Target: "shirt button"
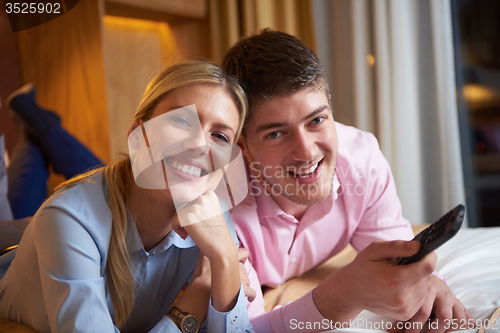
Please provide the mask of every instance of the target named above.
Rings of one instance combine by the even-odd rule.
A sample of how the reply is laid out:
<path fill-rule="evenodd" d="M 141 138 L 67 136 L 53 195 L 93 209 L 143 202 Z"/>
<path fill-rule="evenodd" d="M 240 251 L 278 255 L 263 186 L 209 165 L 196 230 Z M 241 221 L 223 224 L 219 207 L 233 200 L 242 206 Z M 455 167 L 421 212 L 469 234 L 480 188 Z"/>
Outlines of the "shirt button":
<path fill-rule="evenodd" d="M 238 327 L 234 328 L 231 330 L 231 333 L 240 333 L 240 331 Z"/>
<path fill-rule="evenodd" d="M 295 256 L 293 259 L 292 257 L 292 263 L 295 263 L 297 259 Z"/>
<path fill-rule="evenodd" d="M 143 263 L 147 263 L 148 259 L 147 257 L 141 257 L 140 261 Z"/>
<path fill-rule="evenodd" d="M 236 316 L 232 318 L 231 322 L 234 324 L 237 322 L 237 316 Z"/>

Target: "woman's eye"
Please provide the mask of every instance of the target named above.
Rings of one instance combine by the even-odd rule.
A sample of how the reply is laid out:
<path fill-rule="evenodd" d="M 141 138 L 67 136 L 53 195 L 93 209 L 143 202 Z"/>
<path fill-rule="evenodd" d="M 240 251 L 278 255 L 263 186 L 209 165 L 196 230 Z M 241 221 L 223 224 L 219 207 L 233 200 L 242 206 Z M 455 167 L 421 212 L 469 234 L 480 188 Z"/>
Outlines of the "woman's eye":
<path fill-rule="evenodd" d="M 322 117 L 317 117 L 312 120 L 311 123 L 314 124 L 318 124 L 324 121 L 327 118 L 324 116 L 320 116 Z"/>
<path fill-rule="evenodd" d="M 216 140 L 216 141 L 224 143 L 230 143 L 230 140 L 225 134 L 221 133 L 213 133 L 212 135 Z"/>
<path fill-rule="evenodd" d="M 184 117 L 176 116 L 176 117 L 169 118 L 174 124 L 178 126 L 189 127 L 191 126 L 191 122 L 186 118 Z"/>
<path fill-rule="evenodd" d="M 276 138 L 280 137 L 282 134 L 282 132 L 280 131 L 274 131 L 267 134 L 265 138 L 275 139 Z"/>

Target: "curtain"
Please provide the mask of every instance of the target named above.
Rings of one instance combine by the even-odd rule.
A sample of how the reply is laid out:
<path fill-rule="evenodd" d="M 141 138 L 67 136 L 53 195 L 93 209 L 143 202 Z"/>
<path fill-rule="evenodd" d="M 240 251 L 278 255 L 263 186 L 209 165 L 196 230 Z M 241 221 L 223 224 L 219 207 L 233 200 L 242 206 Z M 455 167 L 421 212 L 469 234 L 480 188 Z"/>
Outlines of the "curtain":
<path fill-rule="evenodd" d="M 315 50 L 314 35 L 312 17 L 312 9 L 310 0 L 208 0 L 208 8 L 211 48 L 211 59 L 220 65 L 227 50 L 242 37 L 267 27 L 288 33 L 303 41 L 310 49 Z"/>
<path fill-rule="evenodd" d="M 431 223 L 459 203 L 465 203 L 465 195 L 461 156 L 457 106 L 456 101 L 451 10 L 449 0 L 339 0 L 333 1 L 313 0 L 318 53 L 330 76 L 334 113 L 337 120 L 374 133 L 379 140 L 380 145 L 392 168 L 403 209 L 403 215 L 415 224 Z"/>

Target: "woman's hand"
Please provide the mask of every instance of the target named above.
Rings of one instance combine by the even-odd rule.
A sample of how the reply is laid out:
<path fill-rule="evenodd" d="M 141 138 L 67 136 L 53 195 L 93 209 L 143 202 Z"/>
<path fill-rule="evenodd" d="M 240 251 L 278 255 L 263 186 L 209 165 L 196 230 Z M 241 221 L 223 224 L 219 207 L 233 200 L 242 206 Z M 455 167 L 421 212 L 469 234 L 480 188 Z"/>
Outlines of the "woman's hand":
<path fill-rule="evenodd" d="M 227 228 L 226 222 L 222 214 L 217 196 L 213 191 L 207 191 L 201 196 L 178 211 L 176 216 L 171 220 L 173 230 L 179 234 L 184 240 L 189 234 L 203 254 L 211 260 L 220 260 L 223 258 L 230 258 L 234 261 L 237 257 L 236 252 L 236 245 Z M 208 218 L 206 216 L 214 216 Z"/>
<path fill-rule="evenodd" d="M 222 214 L 217 196 L 213 191 L 208 191 L 201 196 L 181 209 L 177 211 L 177 215 L 172 219 L 172 228 L 183 238 L 190 236 L 198 247 L 203 255 L 207 257 L 210 262 L 211 278 L 211 287 L 212 305 L 214 309 L 220 312 L 227 312 L 231 310 L 236 303 L 241 283 L 240 277 L 238 255 L 236 245 L 227 228 L 226 222 Z"/>

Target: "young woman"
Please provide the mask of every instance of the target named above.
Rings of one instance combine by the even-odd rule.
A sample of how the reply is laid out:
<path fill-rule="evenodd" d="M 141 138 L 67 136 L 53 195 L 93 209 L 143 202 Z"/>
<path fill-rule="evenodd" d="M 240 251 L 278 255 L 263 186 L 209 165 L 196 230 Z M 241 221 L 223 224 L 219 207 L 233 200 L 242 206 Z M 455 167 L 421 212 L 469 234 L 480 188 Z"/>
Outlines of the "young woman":
<path fill-rule="evenodd" d="M 213 214 L 206 221 L 199 217 L 206 211 L 212 211 L 219 203 L 213 187 L 218 177 L 211 168 L 215 158 L 212 153 L 235 142 L 239 136 L 246 113 L 247 101 L 243 91 L 234 79 L 225 76 L 217 66 L 203 61 L 191 61 L 173 65 L 158 75 L 148 86 L 129 132 L 129 143 L 133 155 L 94 171 L 72 179 L 43 204 L 27 228 L 8 271 L 0 281 L 0 317 L 29 326 L 41 332 L 197 332 L 204 321 L 208 332 L 252 331 L 247 315 L 244 289 L 240 281 L 238 255 L 235 242 L 226 224 L 229 214 Z M 148 168 L 143 166 L 139 175 L 132 172 L 141 152 L 138 146 L 146 150 L 155 162 Z M 139 179 L 145 175 L 155 187 Z"/>

